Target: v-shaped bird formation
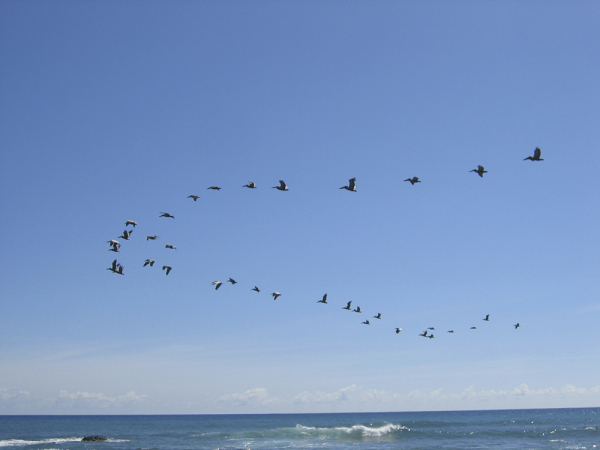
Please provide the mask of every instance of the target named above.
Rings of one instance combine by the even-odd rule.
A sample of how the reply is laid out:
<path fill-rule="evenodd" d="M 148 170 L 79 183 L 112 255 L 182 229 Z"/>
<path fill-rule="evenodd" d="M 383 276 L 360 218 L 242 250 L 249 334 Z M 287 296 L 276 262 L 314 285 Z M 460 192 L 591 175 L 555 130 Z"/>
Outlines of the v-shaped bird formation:
<path fill-rule="evenodd" d="M 139 224 L 133 220 L 127 220 L 124 225 L 127 227 L 131 225 L 132 229 L 125 229 L 119 238 L 130 242 L 133 229 Z M 124 275 L 124 267 L 114 259 L 110 267 L 106 269 L 116 274 Z M 122 244 L 114 238 L 106 242 L 110 245 L 109 251 L 119 253 Z M 541 151 L 539 147 L 536 147 L 532 156 L 528 156 L 523 160 L 538 161 L 545 161 L 541 157 Z M 349 178 L 348 184 L 339 188 L 353 192 L 357 192 L 356 185 L 356 178 Z M 352 301 L 347 301 L 345 306 L 340 309 L 358 313 L 362 313 L 360 306 L 357 306 L 352 310 Z M 418 336 L 434 339 L 434 327 L 429 327 Z M 482 165 L 478 165 L 476 169 L 473 169 L 468 172 L 474 172 L 482 178 L 488 172 Z M 279 185 L 271 187 L 281 191 L 289 191 L 289 188 L 283 180 L 279 180 Z M 403 180 L 410 182 L 413 186 L 417 183 L 422 183 L 418 176 L 414 176 Z M 147 267 L 152 268 L 155 262 L 153 259 L 146 259 L 143 263 L 143 267 Z M 168 275 L 173 270 L 171 266 L 164 264 L 161 269 Z M 328 294 L 324 294 L 322 298 L 315 303 L 328 304 Z M 175 219 L 174 216 L 166 212 L 160 212 L 159 217 Z M 248 184 L 241 186 L 246 188 L 257 189 L 255 182 L 249 181 Z M 224 283 L 220 281 L 212 281 L 215 290 L 218 290 Z M 390 331 L 394 330 L 396 334 L 400 334 L 404 328 L 390 326 Z M 270 295 L 276 300 L 283 295 L 275 290 Z M 226 282 L 233 286 L 239 283 L 230 276 Z M 159 239 L 158 235 L 146 235 L 146 241 Z M 190 195 L 186 198 L 190 198 L 195 202 L 201 197 L 197 195 Z M 221 187 L 212 185 L 206 189 L 220 191 Z M 174 245 L 168 243 L 164 246 L 167 249 L 177 250 Z M 378 312 L 372 318 L 382 320 L 382 313 Z M 260 294 L 261 290 L 255 285 L 250 290 Z M 490 315 L 486 314 L 482 320 L 486 322 L 490 322 Z M 515 330 L 521 327 L 520 322 L 513 325 Z M 369 320 L 365 320 L 360 324 L 370 325 Z M 455 330 L 447 330 L 447 333 L 454 334 Z M 472 326 L 469 330 L 476 330 L 478 327 Z"/>

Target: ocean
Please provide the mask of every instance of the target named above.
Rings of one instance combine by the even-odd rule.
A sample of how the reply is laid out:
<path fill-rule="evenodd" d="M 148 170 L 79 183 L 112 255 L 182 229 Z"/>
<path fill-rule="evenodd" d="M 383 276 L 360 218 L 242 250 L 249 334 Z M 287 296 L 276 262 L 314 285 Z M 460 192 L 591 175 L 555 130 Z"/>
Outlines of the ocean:
<path fill-rule="evenodd" d="M 0 416 L 0 447 L 21 450 L 65 449 L 144 450 L 324 449 L 408 449 L 594 449 L 600 447 L 600 408 L 567 409 L 378 413 L 216 415 L 64 416 Z M 82 436 L 105 435 L 109 440 L 101 442 L 81 442 Z"/>

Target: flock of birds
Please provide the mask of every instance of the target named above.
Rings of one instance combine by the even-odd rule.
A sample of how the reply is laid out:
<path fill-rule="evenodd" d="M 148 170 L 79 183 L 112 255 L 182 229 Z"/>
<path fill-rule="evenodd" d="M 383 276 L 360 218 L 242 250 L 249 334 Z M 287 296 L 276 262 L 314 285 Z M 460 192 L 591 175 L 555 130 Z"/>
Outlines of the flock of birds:
<path fill-rule="evenodd" d="M 129 241 L 134 228 L 139 224 L 136 221 L 130 220 L 125 221 L 125 229 L 119 238 L 124 240 Z M 106 269 L 116 274 L 124 275 L 124 267 L 114 259 L 110 267 Z M 115 239 L 107 241 L 110 247 L 109 251 L 118 253 L 121 246 L 120 242 Z M 356 192 L 356 178 L 350 178 L 347 186 L 343 186 L 338 189 L 344 189 L 352 192 Z M 429 327 L 418 335 L 432 340 L 436 336 L 431 332 L 436 330 L 434 327 Z M 542 161 L 540 148 L 536 147 L 533 155 L 526 158 L 523 160 Z M 352 301 L 348 301 L 346 305 L 341 309 L 358 313 L 362 313 L 359 305 L 352 309 Z M 279 185 L 271 187 L 282 191 L 288 191 L 289 189 L 284 180 L 279 180 Z M 482 177 L 487 172 L 483 166 L 479 165 L 476 169 L 470 170 Z M 421 182 L 417 176 L 403 180 L 409 182 L 413 185 Z M 147 259 L 143 262 L 143 267 L 153 267 L 155 260 Z M 247 188 L 254 189 L 258 186 L 253 182 L 249 180 L 248 184 L 241 186 Z M 173 267 L 168 265 L 163 265 L 162 269 L 168 276 Z M 217 291 L 224 283 L 220 281 L 213 281 L 212 284 Z M 174 216 L 166 212 L 160 212 L 159 217 L 170 218 L 174 219 Z M 146 235 L 146 241 L 159 239 L 158 235 Z M 327 294 L 324 294 L 322 298 L 316 303 L 327 304 Z M 233 286 L 238 283 L 232 277 L 225 281 Z M 271 295 L 276 301 L 282 294 L 274 291 Z M 186 197 L 196 201 L 201 197 L 197 195 L 190 195 Z M 165 246 L 166 249 L 176 250 L 175 246 L 168 243 Z M 221 190 L 220 186 L 211 186 L 206 189 L 213 190 Z M 371 318 L 381 320 L 382 314 L 378 313 Z M 490 316 L 488 313 L 482 320 L 486 322 L 490 322 Z M 255 285 L 251 290 L 258 293 L 262 291 Z M 396 327 L 395 331 L 396 335 L 402 332 L 402 328 Z M 369 326 L 371 322 L 367 319 L 361 323 Z M 518 323 L 512 326 L 517 330 L 521 325 Z M 478 327 L 472 326 L 469 330 L 476 330 Z M 447 330 L 447 333 L 454 333 L 454 330 Z M 132 229 L 127 229 L 130 225 Z"/>

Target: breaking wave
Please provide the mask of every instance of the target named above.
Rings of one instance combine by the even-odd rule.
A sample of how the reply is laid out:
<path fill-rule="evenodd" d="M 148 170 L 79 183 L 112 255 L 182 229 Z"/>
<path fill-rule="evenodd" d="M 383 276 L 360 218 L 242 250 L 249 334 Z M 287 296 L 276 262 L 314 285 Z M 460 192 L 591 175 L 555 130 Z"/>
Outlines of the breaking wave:
<path fill-rule="evenodd" d="M 32 445 L 49 444 L 60 444 L 74 442 L 81 442 L 83 436 L 79 437 L 59 438 L 52 438 L 36 440 L 28 440 L 14 439 L 0 440 L 0 447 L 16 447 Z M 110 439 L 110 438 L 103 442 L 129 442 L 129 440 L 115 439 Z"/>

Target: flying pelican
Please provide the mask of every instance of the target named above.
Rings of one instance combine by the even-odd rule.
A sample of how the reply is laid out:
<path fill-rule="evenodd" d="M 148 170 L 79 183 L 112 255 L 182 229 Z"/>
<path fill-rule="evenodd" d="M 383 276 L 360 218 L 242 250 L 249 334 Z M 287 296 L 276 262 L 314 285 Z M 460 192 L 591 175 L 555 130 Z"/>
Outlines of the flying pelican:
<path fill-rule="evenodd" d="M 428 333 L 426 329 L 424 332 L 420 334 L 420 336 L 425 337 L 427 337 L 427 333 Z"/>
<path fill-rule="evenodd" d="M 327 304 L 327 294 L 324 294 L 323 298 L 316 303 L 322 303 Z"/>
<path fill-rule="evenodd" d="M 191 198 L 195 201 L 199 198 L 201 197 L 197 195 L 190 195 L 186 198 Z"/>
<path fill-rule="evenodd" d="M 454 333 L 454 330 L 449 330 L 448 333 Z"/>
<path fill-rule="evenodd" d="M 222 284 L 223 283 L 219 281 L 216 281 L 212 282 L 212 285 L 215 285 L 215 290 L 218 290 L 219 288 Z"/>
<path fill-rule="evenodd" d="M 152 267 L 155 261 L 154 260 L 146 259 L 144 264 L 143 267 L 148 266 L 146 265 L 150 265 Z"/>
<path fill-rule="evenodd" d="M 356 188 L 355 184 L 356 178 L 353 178 L 349 179 L 349 184 L 346 186 L 341 187 L 338 189 L 345 189 L 349 191 L 356 192 Z"/>
<path fill-rule="evenodd" d="M 272 187 L 282 191 L 287 191 L 289 190 L 287 186 L 283 180 L 279 180 L 280 184 L 281 185 Z"/>
<path fill-rule="evenodd" d="M 220 190 L 221 188 L 222 187 L 215 186 L 211 186 L 206 189 L 216 190 Z"/>
<path fill-rule="evenodd" d="M 125 274 L 123 272 L 124 268 L 121 264 L 120 264 L 118 264 L 118 267 L 116 273 L 123 275 Z"/>
<path fill-rule="evenodd" d="M 170 244 L 166 244 L 165 247 L 166 248 L 171 249 L 175 249 L 176 251 L 176 246 L 174 246 Z"/>
<path fill-rule="evenodd" d="M 256 184 L 254 182 L 250 181 L 249 180 L 248 184 L 242 186 L 242 187 L 253 188 L 251 189 L 256 188 Z"/>
<path fill-rule="evenodd" d="M 226 281 L 229 282 L 233 285 L 237 283 L 234 279 L 230 278 Z"/>
<path fill-rule="evenodd" d="M 120 246 L 120 243 L 116 240 L 112 239 L 114 240 L 106 241 L 112 246 L 116 246 L 114 245 Z"/>
<path fill-rule="evenodd" d="M 127 220 L 125 224 L 126 226 L 131 225 L 135 228 L 135 227 L 137 224 L 137 222 L 132 220 Z"/>
<path fill-rule="evenodd" d="M 535 147 L 537 148 L 534 151 L 534 155 L 526 158 L 523 160 L 539 161 L 543 161 L 543 159 L 541 159 L 541 150 L 539 147 Z"/>
<path fill-rule="evenodd" d="M 123 235 L 118 237 L 125 239 L 126 240 L 130 240 L 129 238 L 133 230 L 127 231 L 128 230 L 124 230 Z"/>
<path fill-rule="evenodd" d="M 428 327 L 429 330 L 435 330 L 435 328 L 433 327 Z"/>
<path fill-rule="evenodd" d="M 410 184 L 413 185 L 416 183 L 420 183 L 421 182 L 418 177 L 415 176 L 415 177 L 404 180 L 404 181 L 408 181 L 412 183 Z"/>
<path fill-rule="evenodd" d="M 518 324 L 514 325 L 515 329 L 518 329 L 520 327 L 520 323 L 516 323 Z"/>
<path fill-rule="evenodd" d="M 431 339 L 435 337 L 434 336 L 433 334 L 428 335 L 430 336 L 426 336 Z"/>
<path fill-rule="evenodd" d="M 477 328 L 473 326 L 474 327 L 470 327 L 471 330 L 476 329 L 477 329 Z"/>
<path fill-rule="evenodd" d="M 381 313 L 379 313 L 375 316 L 373 316 L 373 318 L 380 319 L 381 319 Z"/>
<path fill-rule="evenodd" d="M 396 334 L 399 334 L 402 330 L 402 328 L 396 328 L 395 331 L 396 329 Z"/>
<path fill-rule="evenodd" d="M 281 294 L 277 292 L 273 292 L 272 295 L 275 301 L 279 296 L 281 296 Z"/>
<path fill-rule="evenodd" d="M 476 172 L 482 178 L 484 173 L 488 173 L 488 171 L 484 170 L 484 167 L 480 165 L 479 165 L 477 169 L 474 169 L 469 172 Z"/>
<path fill-rule="evenodd" d="M 260 292 L 260 289 L 256 286 L 252 289 L 251 290 L 258 292 Z"/>
<path fill-rule="evenodd" d="M 487 316 L 483 319 L 481 320 L 488 321 L 489 321 L 489 316 L 491 315 L 487 314 L 489 315 L 485 315 Z"/>
<path fill-rule="evenodd" d="M 162 270 L 166 270 L 166 275 L 168 275 L 172 268 L 168 265 L 164 265 L 162 268 Z"/>
<path fill-rule="evenodd" d="M 151 236 L 147 235 L 147 240 L 156 240 L 156 239 L 160 237 L 157 235 Z"/>
<path fill-rule="evenodd" d="M 352 301 L 351 301 L 347 302 L 347 303 L 346 307 L 341 308 L 343 309 L 349 310 L 351 309 L 351 305 Z"/>
<path fill-rule="evenodd" d="M 361 313 L 360 308 L 358 305 L 353 311 L 354 312 Z"/>
<path fill-rule="evenodd" d="M 170 214 L 165 212 L 161 212 L 161 215 L 158 217 L 162 217 L 173 218 L 175 217 Z"/>
<path fill-rule="evenodd" d="M 112 263 L 111 267 L 110 267 L 105 270 L 109 270 L 115 273 L 116 273 L 117 269 L 117 267 L 120 265 L 118 264 L 116 258 Z"/>
<path fill-rule="evenodd" d="M 121 245 L 116 241 L 112 241 L 114 242 L 111 244 L 112 248 L 108 251 L 118 252 Z"/>
<path fill-rule="evenodd" d="M 369 323 L 370 325 L 369 320 L 364 320 L 366 321 L 362 322 L 362 324 L 366 324 L 369 325 Z"/>

